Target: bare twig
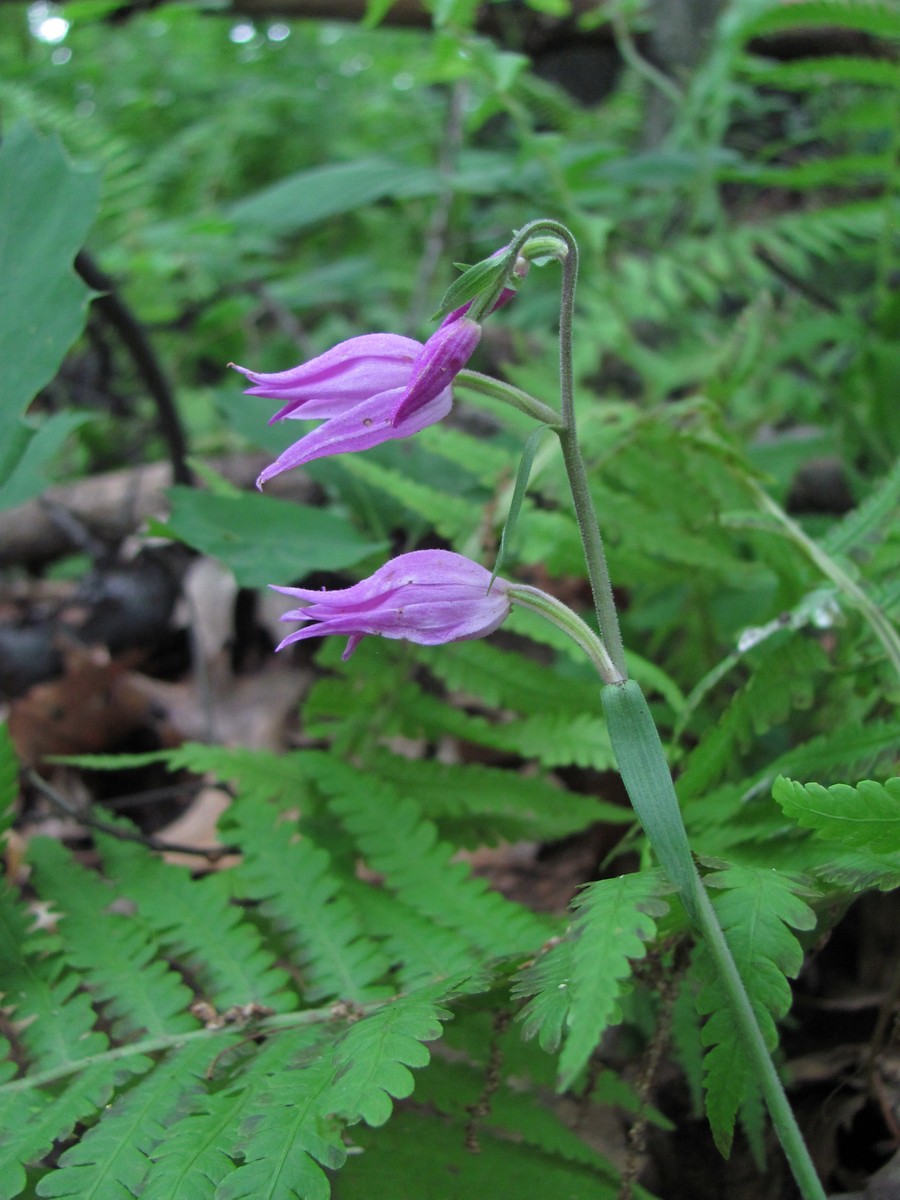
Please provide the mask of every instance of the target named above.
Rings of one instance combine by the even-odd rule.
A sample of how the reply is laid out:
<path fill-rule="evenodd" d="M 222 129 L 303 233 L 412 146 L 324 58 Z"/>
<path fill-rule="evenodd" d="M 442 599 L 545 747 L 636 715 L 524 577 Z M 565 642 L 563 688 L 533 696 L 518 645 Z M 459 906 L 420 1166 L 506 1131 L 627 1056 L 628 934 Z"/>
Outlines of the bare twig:
<path fill-rule="evenodd" d="M 193 484 L 193 475 L 187 463 L 187 442 L 178 412 L 173 391 L 153 348 L 143 326 L 123 300 L 113 279 L 100 269 L 84 249 L 76 255 L 74 266 L 84 283 L 101 293 L 93 302 L 117 332 L 145 383 L 156 405 L 160 431 L 167 445 L 175 482 L 183 484 Z"/>
<path fill-rule="evenodd" d="M 90 828 L 120 840 L 139 843 L 154 851 L 196 855 L 214 863 L 226 855 L 240 853 L 240 846 L 226 845 L 203 848 L 165 841 L 154 836 L 126 830 L 79 811 L 56 789 L 31 768 L 27 768 L 23 774 L 29 783 L 59 809 Z"/>
<path fill-rule="evenodd" d="M 451 178 L 456 166 L 462 139 L 462 119 L 469 88 L 465 81 L 457 81 L 450 90 L 447 114 L 437 167 L 446 183 L 437 199 L 425 237 L 407 319 L 407 333 L 414 336 L 422 319 L 428 296 L 438 265 L 444 256 L 449 228 L 449 220 L 454 194 Z"/>

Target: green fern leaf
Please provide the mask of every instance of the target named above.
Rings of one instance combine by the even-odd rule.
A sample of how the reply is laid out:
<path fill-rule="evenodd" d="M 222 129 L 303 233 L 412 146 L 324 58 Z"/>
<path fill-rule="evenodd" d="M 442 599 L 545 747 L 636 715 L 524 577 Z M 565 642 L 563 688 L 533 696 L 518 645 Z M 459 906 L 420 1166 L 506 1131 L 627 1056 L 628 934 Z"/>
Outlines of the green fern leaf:
<path fill-rule="evenodd" d="M 508 708 L 525 715 L 541 715 L 553 710 L 577 713 L 597 703 L 597 680 L 588 673 L 573 678 L 571 671 L 561 676 L 559 670 L 484 642 L 461 642 L 446 647 L 417 649 L 415 653 L 448 688 L 478 697 L 491 708 Z"/>
<path fill-rule="evenodd" d="M 839 841 L 846 847 L 884 853 L 900 852 L 900 778 L 888 779 L 884 785 L 873 781 L 864 781 L 855 786 L 836 784 L 826 788 L 816 783 L 802 784 L 779 776 L 771 793 L 786 815 L 798 821 L 801 826 L 817 830 L 822 838 Z"/>
<path fill-rule="evenodd" d="M 197 1027 L 189 1011 L 193 996 L 180 977 L 165 962 L 157 943 L 127 915 L 108 911 L 115 892 L 96 875 L 77 864 L 56 840 L 36 838 L 29 844 L 29 858 L 34 868 L 33 882 L 41 898 L 52 903 L 54 910 L 60 914 L 59 939 L 69 965 L 78 973 L 80 984 L 105 1005 L 106 1014 L 113 1019 L 115 1036 L 140 1033 L 163 1035 Z"/>
<path fill-rule="evenodd" d="M 836 851 L 826 862 L 818 865 L 815 872 L 817 877 L 851 894 L 869 890 L 893 891 L 900 887 L 900 853 L 876 854 L 861 850 Z"/>
<path fill-rule="evenodd" d="M 560 1058 L 559 1088 L 566 1089 L 585 1066 L 606 1028 L 617 1021 L 617 1002 L 625 981 L 631 975 L 631 961 L 645 957 L 646 943 L 656 935 L 655 918 L 667 912 L 667 906 L 659 897 L 665 886 L 658 872 L 646 872 L 598 881 L 584 890 L 575 902 L 578 914 L 571 928 L 570 943 L 555 947 L 524 972 L 516 986 L 516 995 L 536 993 L 523 1012 L 526 1036 L 539 1032 L 544 1046 L 549 1048 L 565 1031 L 565 1039 Z"/>
<path fill-rule="evenodd" d="M 27 917 L 21 904 L 5 882 L 0 882 L 0 960 L 3 964 L 4 1005 L 11 1009 L 18 1024 L 18 1037 L 34 1069 L 41 1070 L 76 1063 L 107 1048 L 107 1037 L 95 1029 L 96 1015 L 86 994 L 77 991 L 79 981 L 76 974 L 64 971 L 56 939 L 44 928 L 29 934 Z"/>
<path fill-rule="evenodd" d="M 439 534 L 451 541 L 464 540 L 472 529 L 473 513 L 471 501 L 412 479 L 388 468 L 370 458 L 357 455 L 346 460 L 344 467 L 349 474 L 382 491 L 419 516 L 424 517 Z"/>
<path fill-rule="evenodd" d="M 283 1111 L 270 1095 L 280 1077 L 296 1083 L 319 1050 L 330 1063 L 330 1049 L 319 1046 L 322 1034 L 316 1029 L 296 1028 L 281 1031 L 251 1052 L 246 1042 L 235 1044 L 232 1056 L 216 1056 L 228 1073 L 224 1082 L 209 1083 L 208 1068 L 196 1074 L 203 1087 L 191 1089 L 187 1104 L 150 1155 L 151 1165 L 141 1194 L 142 1200 L 211 1200 L 219 1184 L 238 1169 L 242 1159 L 252 1159 L 246 1148 L 254 1130 L 260 1126 L 270 1133 L 281 1118 L 293 1119 L 288 1105 Z M 252 1178 L 252 1173 L 243 1176 L 242 1187 Z M 311 1129 L 314 1134 L 318 1121 L 311 1117 Z M 314 1163 L 306 1168 L 317 1179 Z M 297 1085 L 301 1094 L 306 1080 Z M 217 1037 L 216 1050 L 222 1045 Z"/>
<path fill-rule="evenodd" d="M 435 978 L 459 976 L 472 972 L 482 965 L 482 956 L 469 940 L 458 932 L 440 927 L 380 888 L 349 880 L 344 884 L 345 892 L 353 898 L 358 912 L 362 913 L 369 933 L 380 938 L 385 953 L 394 966 L 397 982 L 401 990 L 409 992 L 422 987 Z"/>
<path fill-rule="evenodd" d="M 537 1036 L 541 1047 L 549 1053 L 555 1051 L 563 1040 L 568 1020 L 571 998 L 569 992 L 569 985 L 574 969 L 574 942 L 565 938 L 542 951 L 537 957 L 520 975 L 513 985 L 512 994 L 514 998 L 531 997 L 522 1011 L 523 1036 L 527 1039 Z"/>
<path fill-rule="evenodd" d="M 259 805 L 273 802 L 280 807 L 296 805 L 305 798 L 305 778 L 302 768 L 302 753 L 291 753 L 280 755 L 262 750 L 189 743 L 166 753 L 169 770 L 184 769 L 201 776 L 212 776 L 221 782 L 233 784 L 243 803 Z"/>
<path fill-rule="evenodd" d="M 894 5 L 876 0 L 798 0 L 788 6 L 777 4 L 749 10 L 749 19 L 742 24 L 743 34 L 747 39 L 785 30 L 832 25 L 854 29 L 887 39 L 900 37 L 900 15 Z"/>
<path fill-rule="evenodd" d="M 719 781 L 736 758 L 738 751 L 748 746 L 754 739 L 785 720 L 793 709 L 810 703 L 813 690 L 813 679 L 826 663 L 824 653 L 816 641 L 786 634 L 773 636 L 756 651 L 755 669 L 745 686 L 734 696 L 718 723 L 709 728 L 689 757 L 684 771 L 677 782 L 681 801 L 688 801 L 708 790 Z"/>
<path fill-rule="evenodd" d="M 797 894 L 798 883 L 767 868 L 731 867 L 706 879 L 707 885 L 719 890 L 714 899 L 716 910 L 769 1050 L 777 1045 L 776 1021 L 785 1015 L 792 1000 L 788 979 L 797 976 L 804 956 L 793 929 L 809 930 L 815 926 L 815 914 Z M 724 990 L 702 944 L 695 956 L 695 966 L 702 983 L 697 999 L 698 1010 L 708 1017 L 702 1035 L 707 1048 L 704 1083 L 708 1118 L 718 1147 L 726 1156 L 729 1152 L 737 1110 L 755 1087 L 752 1067 L 735 1032 L 733 1017 Z"/>
<path fill-rule="evenodd" d="M 36 1193 L 43 1197 L 77 1197 L 81 1200 L 127 1200 L 140 1194 L 149 1168 L 148 1154 L 165 1136 L 165 1126 L 172 1121 L 185 1097 L 186 1089 L 200 1087 L 198 1077 L 209 1064 L 213 1055 L 209 1046 L 199 1041 L 171 1055 L 140 1082 L 120 1094 L 111 1107 L 104 1111 L 96 1124 L 62 1155 L 59 1167 L 39 1182 Z"/>
<path fill-rule="evenodd" d="M 226 871 L 193 881 L 186 870 L 164 863 L 138 844 L 101 836 L 98 840 L 108 875 L 119 883 L 123 893 L 137 905 L 140 917 L 162 944 L 184 957 L 187 964 L 206 989 L 208 997 L 221 1011 L 235 1004 L 259 1003 L 281 1011 L 292 1009 L 296 1003 L 286 972 L 274 964 L 274 954 L 263 946 L 260 936 L 231 902 L 230 885 Z"/>
<path fill-rule="evenodd" d="M 832 556 L 849 554 L 879 533 L 886 526 L 895 528 L 900 500 L 900 460 L 863 503 L 854 509 L 830 530 L 822 540 L 823 549 Z"/>
<path fill-rule="evenodd" d="M 529 950 L 543 941 L 545 925 L 536 915 L 492 892 L 483 881 L 472 877 L 464 864 L 453 861 L 454 847 L 438 841 L 434 823 L 422 819 L 420 811 L 411 800 L 401 798 L 387 786 L 326 755 L 312 753 L 306 757 L 319 785 L 331 795 L 330 806 L 356 841 L 371 868 L 384 874 L 386 884 L 410 908 L 445 928 L 459 932 L 488 955 L 503 956 Z"/>
<path fill-rule="evenodd" d="M 359 1003 L 384 994 L 384 987 L 373 986 L 388 973 L 390 962 L 375 942 L 365 936 L 363 926 L 350 900 L 342 893 L 343 881 L 332 871 L 329 856 L 307 837 L 298 837 L 290 822 L 275 823 L 275 811 L 261 812 L 258 806 L 242 797 L 228 810 L 223 827 L 231 837 L 234 833 L 244 852 L 244 860 L 232 874 L 232 883 L 239 893 L 261 902 L 261 912 L 299 953 L 307 1000 L 315 1002 L 329 996 Z"/>
<path fill-rule="evenodd" d="M 410 797 L 459 843 L 479 845 L 493 837 L 512 841 L 558 839 L 580 830 L 597 821 L 629 823 L 633 818 L 630 810 L 596 798 L 574 794 L 537 777 L 526 777 L 506 770 L 474 765 L 446 765 L 433 760 L 414 761 L 380 751 L 370 762 L 373 773 Z"/>
<path fill-rule="evenodd" d="M 352 1025 L 337 1044 L 335 1051 L 336 1076 L 334 1086 L 328 1100 L 329 1109 L 352 1123 L 361 1119 L 371 1126 L 382 1126 L 390 1117 L 393 1109 L 392 1098 L 403 1099 L 412 1094 L 415 1084 L 409 1068 L 422 1068 L 430 1062 L 430 1053 L 423 1043 L 436 1040 L 441 1036 L 441 1022 L 450 1018 L 449 1011 L 437 1005 L 434 998 L 448 990 L 434 988 L 398 999 Z"/>
<path fill-rule="evenodd" d="M 215 1192 L 216 1200 L 329 1200 L 330 1186 L 322 1167 L 337 1169 L 343 1165 L 346 1154 L 335 1126 L 326 1119 L 334 1076 L 332 1054 L 322 1046 L 314 1054 L 312 1040 L 307 1038 L 305 1045 L 308 1052 L 306 1061 L 294 1064 L 296 1069 L 274 1069 L 263 1093 L 242 1123 L 237 1151 L 245 1161 L 220 1182 Z M 298 1039 L 290 1038 L 294 1059 Z"/>
<path fill-rule="evenodd" d="M 828 732 L 793 748 L 777 759 L 752 782 L 753 790 L 780 774 L 798 775 L 816 773 L 827 776 L 837 771 L 872 771 L 877 764 L 882 763 L 900 767 L 900 749 L 898 743 L 896 722 L 887 721 L 868 724 L 859 728 L 847 728 Z"/>
<path fill-rule="evenodd" d="M 0 1200 L 8 1200 L 21 1194 L 27 1186 L 26 1166 L 41 1159 L 57 1142 L 68 1138 L 78 1122 L 89 1121 L 102 1111 L 112 1095 L 115 1084 L 130 1072 L 120 1064 L 107 1061 L 89 1064 L 75 1075 L 61 1090 L 53 1092 L 36 1088 L 25 1090 L 0 1090 Z M 136 1073 L 153 1065 L 148 1058 L 135 1059 L 128 1066 Z"/>
<path fill-rule="evenodd" d="M 555 1113 L 542 1103 L 536 1081 L 520 1070 L 519 1064 L 507 1063 L 507 1039 L 494 1037 L 493 1043 L 504 1066 L 502 1083 L 491 1098 L 490 1109 L 479 1123 L 484 1130 L 535 1148 L 551 1156 L 587 1166 L 607 1175 L 610 1183 L 616 1179 L 616 1172 L 607 1159 L 572 1130 L 566 1127 Z M 471 1114 L 477 1107 L 484 1089 L 486 1061 L 482 1056 L 474 1063 L 436 1061 L 422 1076 L 416 1090 L 416 1104 L 462 1125 L 471 1119 Z"/>
<path fill-rule="evenodd" d="M 609 1023 L 615 1020 L 616 1002 L 624 981 L 631 975 L 631 961 L 645 957 L 647 944 L 656 934 L 655 919 L 668 912 L 668 906 L 659 898 L 666 885 L 656 872 L 643 872 L 595 882 L 581 893 L 575 903 L 578 915 L 573 926 L 574 946 L 567 1034 L 560 1057 L 560 1089 L 568 1087 L 587 1062 Z"/>
<path fill-rule="evenodd" d="M 608 1170 L 574 1161 L 489 1130 L 478 1131 L 478 1154 L 467 1148 L 468 1129 L 471 1119 L 467 1114 L 454 1120 L 436 1121 L 413 1111 L 398 1114 L 387 1126 L 374 1133 L 362 1127 L 354 1138 L 364 1152 L 352 1156 L 341 1175 L 340 1200 L 390 1200 L 427 1195 L 429 1200 L 452 1200 L 499 1195 L 515 1196 L 517 1200 L 547 1200 L 548 1195 L 572 1200 L 614 1200 L 619 1194 L 619 1182 L 611 1180 Z"/>

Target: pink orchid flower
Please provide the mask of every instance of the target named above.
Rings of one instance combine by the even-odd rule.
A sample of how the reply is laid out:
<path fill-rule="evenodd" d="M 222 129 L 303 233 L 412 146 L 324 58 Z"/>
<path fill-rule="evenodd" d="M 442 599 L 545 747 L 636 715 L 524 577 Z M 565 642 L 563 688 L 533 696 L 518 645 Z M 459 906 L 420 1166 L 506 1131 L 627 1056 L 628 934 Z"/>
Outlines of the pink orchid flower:
<path fill-rule="evenodd" d="M 496 577 L 489 593 L 491 574 L 485 568 L 459 554 L 443 550 L 420 550 L 395 557 L 366 579 L 349 588 L 330 591 L 274 586 L 275 590 L 303 601 L 303 605 L 282 615 L 282 621 L 305 621 L 306 626 L 285 637 L 278 650 L 301 640 L 333 634 L 349 636 L 342 658 L 348 659 L 364 635 L 374 635 L 432 645 L 484 637 L 496 630 L 509 614 L 508 582 Z"/>

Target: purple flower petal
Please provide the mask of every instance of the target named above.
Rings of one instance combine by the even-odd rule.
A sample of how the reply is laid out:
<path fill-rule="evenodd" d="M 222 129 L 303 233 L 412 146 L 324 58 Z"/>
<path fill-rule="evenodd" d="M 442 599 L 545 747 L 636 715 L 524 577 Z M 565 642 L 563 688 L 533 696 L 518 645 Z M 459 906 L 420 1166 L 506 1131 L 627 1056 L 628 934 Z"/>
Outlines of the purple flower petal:
<path fill-rule="evenodd" d="M 463 368 L 478 344 L 481 336 L 481 325 L 463 316 L 449 324 L 444 324 L 428 339 L 414 365 L 411 379 L 404 394 L 393 415 L 394 424 L 399 424 L 418 409 L 428 404 L 439 393 L 450 386 L 457 373 Z"/>
<path fill-rule="evenodd" d="M 344 413 L 363 400 L 389 390 L 406 387 L 410 380 L 413 364 L 423 349 L 422 344 L 404 336 L 385 333 L 375 333 L 348 339 L 312 360 L 283 372 L 262 374 L 234 364 L 229 364 L 255 384 L 246 394 L 262 396 L 286 402 L 270 421 L 295 416 L 302 418 L 327 418 Z"/>
<path fill-rule="evenodd" d="M 452 407 L 452 393 L 449 386 L 428 403 L 397 424 L 393 417 L 394 410 L 403 393 L 400 387 L 365 399 L 347 411 L 332 417 L 283 452 L 278 459 L 262 472 L 257 481 L 257 488 L 284 471 L 326 456 L 369 449 L 385 441 L 408 437 L 445 417 Z"/>
<path fill-rule="evenodd" d="M 349 658 L 362 636 L 368 634 L 432 645 L 486 636 L 500 625 L 510 611 L 506 580 L 496 579 L 489 593 L 490 573 L 480 565 L 453 552 L 427 549 L 396 557 L 365 580 L 349 588 L 330 591 L 280 587 L 274 589 L 307 602 L 303 606 L 284 614 L 281 620 L 306 622 L 306 626 L 285 637 L 278 649 L 299 641 L 332 633 L 349 637 L 344 657 Z"/>

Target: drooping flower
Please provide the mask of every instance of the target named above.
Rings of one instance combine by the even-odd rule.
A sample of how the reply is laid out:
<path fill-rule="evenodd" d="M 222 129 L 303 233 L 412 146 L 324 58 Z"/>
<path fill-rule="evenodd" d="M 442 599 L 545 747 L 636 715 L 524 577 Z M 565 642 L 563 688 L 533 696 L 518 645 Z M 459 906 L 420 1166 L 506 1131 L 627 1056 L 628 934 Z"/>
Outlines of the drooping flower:
<path fill-rule="evenodd" d="M 501 625 L 510 610 L 506 581 L 496 578 L 489 592 L 491 575 L 485 568 L 461 555 L 445 550 L 420 550 L 395 557 L 368 578 L 348 588 L 331 591 L 283 587 L 273 589 L 301 600 L 304 605 L 281 616 L 283 621 L 304 621 L 307 625 L 284 638 L 277 650 L 301 640 L 332 634 L 348 635 L 348 642 L 342 657 L 348 659 L 364 635 L 378 635 L 391 639 L 405 639 L 422 645 L 434 645 L 486 636 Z"/>
<path fill-rule="evenodd" d="M 323 423 L 284 451 L 257 479 L 258 488 L 279 473 L 325 456 L 369 449 L 385 441 L 408 437 L 445 417 L 452 406 L 451 382 L 470 356 L 480 338 L 480 326 L 463 318 L 448 328 L 440 327 L 425 344 L 396 334 L 372 334 L 351 338 L 308 362 L 281 373 L 264 374 L 230 363 L 254 384 L 246 393 L 282 401 L 282 408 L 269 420 L 324 418 Z"/>
<path fill-rule="evenodd" d="M 450 384 L 472 355 L 481 337 L 481 326 L 463 314 L 452 322 L 444 322 L 425 344 L 413 365 L 412 375 L 404 394 L 395 408 L 392 417 L 395 428 L 401 425 L 419 411 L 434 401 Z"/>

